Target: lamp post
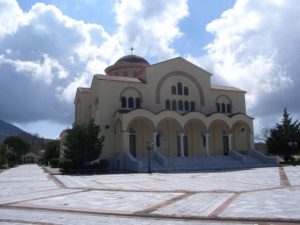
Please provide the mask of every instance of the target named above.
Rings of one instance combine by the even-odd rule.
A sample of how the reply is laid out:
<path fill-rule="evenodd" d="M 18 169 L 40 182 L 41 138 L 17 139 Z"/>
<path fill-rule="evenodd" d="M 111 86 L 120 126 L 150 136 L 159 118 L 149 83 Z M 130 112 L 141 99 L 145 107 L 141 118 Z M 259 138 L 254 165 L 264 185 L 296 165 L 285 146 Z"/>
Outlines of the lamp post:
<path fill-rule="evenodd" d="M 150 155 L 151 151 L 153 148 L 153 142 L 149 143 L 151 142 L 146 141 L 145 143 L 144 141 L 144 145 L 148 152 L 148 173 L 151 174 L 152 174 L 151 169 L 151 160 Z"/>
<path fill-rule="evenodd" d="M 297 142 L 295 141 L 289 141 L 288 144 L 289 146 L 292 150 L 292 155 L 294 152 L 294 147 L 297 147 Z M 295 160 L 293 160 L 293 164 L 295 167 Z"/>

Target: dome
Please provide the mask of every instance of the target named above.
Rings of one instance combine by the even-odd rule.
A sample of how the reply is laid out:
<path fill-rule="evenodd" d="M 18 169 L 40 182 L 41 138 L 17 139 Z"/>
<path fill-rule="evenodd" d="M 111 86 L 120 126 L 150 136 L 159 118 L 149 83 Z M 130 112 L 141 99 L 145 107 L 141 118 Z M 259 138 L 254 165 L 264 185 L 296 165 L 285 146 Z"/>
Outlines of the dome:
<path fill-rule="evenodd" d="M 148 61 L 142 57 L 135 55 L 131 54 L 133 55 L 129 55 L 122 57 L 116 61 L 115 65 L 119 64 L 128 63 L 140 63 L 150 65 Z"/>

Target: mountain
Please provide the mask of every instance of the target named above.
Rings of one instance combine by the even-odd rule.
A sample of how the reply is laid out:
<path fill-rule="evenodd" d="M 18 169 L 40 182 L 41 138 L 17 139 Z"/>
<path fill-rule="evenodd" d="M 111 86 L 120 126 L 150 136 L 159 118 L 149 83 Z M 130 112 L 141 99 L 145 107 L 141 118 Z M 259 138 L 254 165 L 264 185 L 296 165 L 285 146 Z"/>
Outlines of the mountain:
<path fill-rule="evenodd" d="M 43 149 L 44 145 L 51 140 L 39 137 L 37 135 L 33 135 L 9 123 L 2 120 L 0 120 L 0 144 L 4 141 L 6 137 L 13 136 L 18 136 L 22 137 L 26 140 L 27 140 L 30 145 L 31 145 L 30 150 L 30 152 L 37 152 Z"/>
<path fill-rule="evenodd" d="M 0 143 L 2 143 L 5 138 L 9 136 L 22 134 L 23 133 L 28 133 L 19 128 L 13 125 L 2 120 L 0 120 Z"/>

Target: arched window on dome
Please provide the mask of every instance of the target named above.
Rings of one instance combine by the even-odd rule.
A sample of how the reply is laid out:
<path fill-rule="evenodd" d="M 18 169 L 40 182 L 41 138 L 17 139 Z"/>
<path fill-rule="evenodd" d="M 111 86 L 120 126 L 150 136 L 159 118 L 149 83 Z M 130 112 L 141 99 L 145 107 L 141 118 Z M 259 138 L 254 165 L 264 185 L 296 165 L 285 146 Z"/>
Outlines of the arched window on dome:
<path fill-rule="evenodd" d="M 184 95 L 188 96 L 189 95 L 189 91 L 188 87 L 184 87 Z"/>
<path fill-rule="evenodd" d="M 135 100 L 135 108 L 141 108 L 141 101 L 139 97 L 138 96 Z"/>
<path fill-rule="evenodd" d="M 176 111 L 177 109 L 177 104 L 176 100 L 172 100 L 172 110 Z"/>
<path fill-rule="evenodd" d="M 231 113 L 232 112 L 231 108 L 231 104 L 227 104 L 227 113 Z"/>
<path fill-rule="evenodd" d="M 171 108 L 170 104 L 170 100 L 167 99 L 165 102 L 165 108 L 168 110 L 172 109 Z"/>
<path fill-rule="evenodd" d="M 172 95 L 176 95 L 176 88 L 177 87 L 173 86 L 171 88 L 171 93 Z"/>
<path fill-rule="evenodd" d="M 220 107 L 220 103 L 216 103 L 217 112 L 221 112 Z"/>
<path fill-rule="evenodd" d="M 179 99 L 178 106 L 179 111 L 183 111 L 183 102 L 184 101 L 180 100 Z"/>
<path fill-rule="evenodd" d="M 222 113 L 226 113 L 226 108 L 225 103 L 222 103 L 221 105 L 221 109 Z"/>
<path fill-rule="evenodd" d="M 193 101 L 191 101 L 191 111 L 195 111 L 195 102 Z"/>
<path fill-rule="evenodd" d="M 134 108 L 134 99 L 131 97 L 129 97 L 128 102 L 128 108 Z"/>
<path fill-rule="evenodd" d="M 189 111 L 190 106 L 189 108 L 189 102 L 187 101 L 185 101 L 184 105 L 185 111 Z"/>
<path fill-rule="evenodd" d="M 127 108 L 127 98 L 126 97 L 122 97 L 121 100 L 121 108 Z"/>
<path fill-rule="evenodd" d="M 182 95 L 182 90 L 183 92 L 182 87 L 182 83 L 180 82 L 177 83 L 177 90 L 178 88 L 177 92 L 178 90 L 178 95 Z"/>

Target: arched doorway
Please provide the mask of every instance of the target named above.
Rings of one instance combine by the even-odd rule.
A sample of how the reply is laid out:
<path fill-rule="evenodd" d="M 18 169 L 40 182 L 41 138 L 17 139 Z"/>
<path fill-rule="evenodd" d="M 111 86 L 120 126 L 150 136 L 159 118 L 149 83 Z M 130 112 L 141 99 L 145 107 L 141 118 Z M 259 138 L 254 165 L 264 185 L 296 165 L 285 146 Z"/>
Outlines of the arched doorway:
<path fill-rule="evenodd" d="M 225 121 L 221 120 L 214 120 L 209 127 L 209 138 L 210 154 L 213 155 L 228 155 L 229 153 L 229 138 L 228 136 L 229 132 L 229 128 Z"/>
<path fill-rule="evenodd" d="M 247 123 L 243 121 L 238 121 L 233 124 L 232 129 L 233 145 L 233 149 L 240 152 L 246 152 L 250 150 L 250 134 L 252 133 L 251 129 Z"/>
<path fill-rule="evenodd" d="M 204 156 L 206 153 L 205 149 L 206 145 L 205 136 L 206 131 L 206 127 L 204 123 L 201 121 L 197 119 L 191 119 L 186 123 L 184 128 L 184 132 L 187 137 L 187 146 L 188 156 Z"/>
<path fill-rule="evenodd" d="M 180 139 L 179 134 L 180 134 L 182 130 L 180 124 L 174 119 L 169 118 L 165 118 L 158 123 L 157 130 L 159 134 L 160 138 L 160 144 L 159 151 L 164 155 L 170 157 L 179 156 L 180 154 L 180 147 L 178 143 L 178 139 Z"/>
<path fill-rule="evenodd" d="M 152 122 L 148 119 L 143 117 L 139 117 L 134 119 L 130 122 L 128 126 L 129 136 L 129 150 L 131 154 L 135 157 L 146 157 L 147 155 L 144 145 L 145 142 L 152 142 L 152 136 L 154 128 L 154 126 Z"/>

